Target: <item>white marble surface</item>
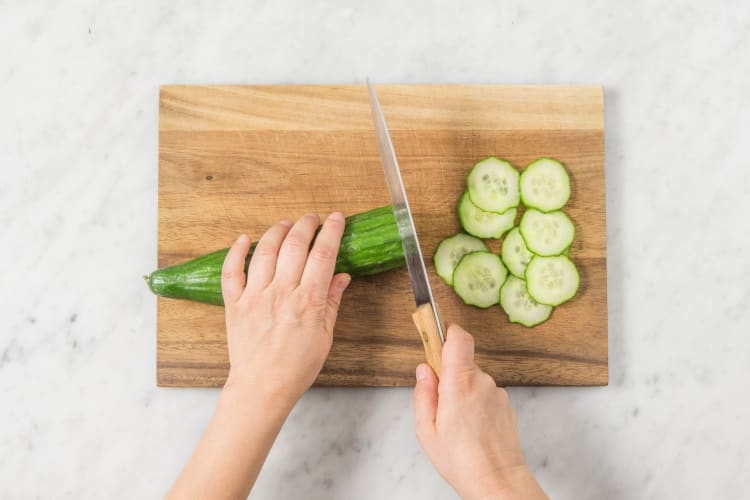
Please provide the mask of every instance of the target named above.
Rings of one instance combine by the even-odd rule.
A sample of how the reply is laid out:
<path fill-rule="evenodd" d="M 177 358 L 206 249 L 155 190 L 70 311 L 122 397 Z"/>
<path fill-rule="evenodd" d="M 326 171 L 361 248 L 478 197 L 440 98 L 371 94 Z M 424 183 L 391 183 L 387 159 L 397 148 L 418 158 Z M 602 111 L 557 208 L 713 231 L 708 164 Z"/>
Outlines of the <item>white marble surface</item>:
<path fill-rule="evenodd" d="M 160 83 L 362 82 L 367 74 L 381 82 L 600 83 L 606 88 L 606 131 L 611 383 L 607 388 L 512 388 L 528 461 L 553 499 L 741 499 L 750 491 L 750 404 L 747 400 L 750 365 L 750 228 L 746 218 L 750 196 L 750 6 L 746 1 L 536 2 L 426 2 L 311 2 L 263 1 L 120 2 L 0 0 L 0 329 L 0 498 L 156 498 L 163 494 L 189 454 L 211 414 L 218 393 L 213 390 L 168 390 L 155 388 L 155 302 L 139 278 L 156 263 L 157 97 Z M 413 435 L 410 390 L 316 389 L 307 394 L 292 414 L 268 460 L 252 498 L 363 499 L 456 498 L 423 456 Z"/>

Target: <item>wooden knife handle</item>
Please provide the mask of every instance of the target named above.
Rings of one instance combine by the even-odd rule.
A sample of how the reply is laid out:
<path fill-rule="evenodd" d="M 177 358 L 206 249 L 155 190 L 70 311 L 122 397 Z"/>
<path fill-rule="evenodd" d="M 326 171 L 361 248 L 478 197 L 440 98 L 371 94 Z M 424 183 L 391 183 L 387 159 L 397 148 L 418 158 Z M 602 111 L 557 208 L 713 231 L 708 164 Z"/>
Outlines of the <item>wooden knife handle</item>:
<path fill-rule="evenodd" d="M 432 368 L 439 378 L 441 375 L 441 362 L 442 344 L 434 312 L 430 303 L 420 305 L 412 316 L 414 322 L 418 330 L 424 346 L 427 362 Z"/>

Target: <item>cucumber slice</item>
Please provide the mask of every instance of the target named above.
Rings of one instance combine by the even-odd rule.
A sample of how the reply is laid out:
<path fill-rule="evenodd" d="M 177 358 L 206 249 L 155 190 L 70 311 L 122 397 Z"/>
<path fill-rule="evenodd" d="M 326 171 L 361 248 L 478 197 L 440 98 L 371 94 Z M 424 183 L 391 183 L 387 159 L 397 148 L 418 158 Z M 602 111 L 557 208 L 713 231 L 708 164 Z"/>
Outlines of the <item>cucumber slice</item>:
<path fill-rule="evenodd" d="M 519 228 L 528 249 L 534 254 L 544 256 L 552 256 L 559 255 L 572 244 L 575 233 L 575 228 L 570 218 L 562 211 L 543 213 L 533 209 L 528 209 L 522 218 Z"/>
<path fill-rule="evenodd" d="M 560 305 L 574 297 L 578 289 L 580 280 L 578 272 L 572 261 L 566 256 L 545 257 L 539 256 L 534 256 L 527 266 L 525 273 L 528 294 L 539 303 L 554 306 Z"/>
<path fill-rule="evenodd" d="M 499 256 L 490 252 L 480 251 L 464 255 L 457 265 L 453 275 L 453 286 L 455 291 L 466 304 L 472 305 L 483 308 L 491 307 L 499 302 L 499 293 L 508 273 Z"/>
<path fill-rule="evenodd" d="M 469 193 L 465 192 L 460 199 L 457 208 L 458 216 L 463 229 L 471 235 L 481 238 L 500 238 L 507 231 L 513 227 L 517 212 L 517 208 L 512 208 L 507 210 L 501 214 L 483 210 L 475 205 L 471 200 Z"/>
<path fill-rule="evenodd" d="M 484 211 L 502 213 L 513 207 L 517 207 L 520 199 L 519 188 L 519 173 L 509 162 L 492 157 L 489 157 L 475 164 L 467 178 L 468 191 L 472 202 Z"/>
<path fill-rule="evenodd" d="M 566 204 L 571 194 L 570 178 L 564 166 L 556 160 L 549 158 L 539 158 L 527 166 L 520 178 L 520 185 L 521 199 L 527 207 L 534 208 L 543 212 L 558 210 Z"/>
<path fill-rule="evenodd" d="M 460 233 L 443 240 L 438 246 L 434 255 L 434 263 L 437 274 L 449 285 L 453 285 L 453 273 L 457 264 L 465 254 L 477 251 L 488 251 L 487 247 L 482 240 L 466 234 Z"/>
<path fill-rule="evenodd" d="M 517 277 L 523 279 L 526 266 L 534 255 L 528 250 L 518 227 L 514 227 L 506 236 L 502 244 L 502 260 L 510 272 Z"/>
<path fill-rule="evenodd" d="M 538 303 L 532 298 L 528 294 L 525 281 L 514 276 L 509 276 L 502 288 L 500 294 L 500 304 L 512 323 L 519 323 L 529 328 L 542 323 L 548 319 L 553 311 L 553 307 L 548 305 Z"/>

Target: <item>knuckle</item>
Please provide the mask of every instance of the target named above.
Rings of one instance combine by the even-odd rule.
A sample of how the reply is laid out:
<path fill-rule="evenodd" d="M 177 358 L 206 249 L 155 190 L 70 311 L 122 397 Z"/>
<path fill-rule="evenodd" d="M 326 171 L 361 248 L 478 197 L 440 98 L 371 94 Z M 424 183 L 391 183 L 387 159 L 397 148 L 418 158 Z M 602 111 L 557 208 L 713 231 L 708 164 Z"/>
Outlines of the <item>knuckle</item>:
<path fill-rule="evenodd" d="M 457 393 L 469 393 L 473 391 L 476 385 L 476 378 L 474 375 L 473 370 L 444 370 L 444 375 L 438 390 L 445 388 L 445 391 Z"/>
<path fill-rule="evenodd" d="M 473 336 L 467 332 L 463 330 L 459 329 L 460 330 L 454 330 L 453 334 L 448 334 L 450 339 L 450 335 L 453 335 L 453 339 L 455 344 L 460 346 L 464 349 L 469 349 L 473 348 L 474 342 Z"/>
<path fill-rule="evenodd" d="M 430 396 L 430 391 L 425 387 L 423 387 L 423 384 L 419 384 L 414 388 L 413 395 L 413 399 L 415 410 L 415 415 L 418 422 L 422 421 L 422 412 L 420 411 L 421 405 L 420 403 Z"/>
<path fill-rule="evenodd" d="M 475 372 L 472 370 L 470 370 L 463 379 L 463 386 L 466 390 L 466 391 L 470 393 L 475 391 L 480 385 L 480 381 Z"/>
<path fill-rule="evenodd" d="M 284 241 L 284 245 L 289 248 L 295 250 L 304 249 L 309 245 L 309 241 L 300 234 L 296 232 L 288 235 Z"/>
<path fill-rule="evenodd" d="M 222 279 L 226 281 L 231 281 L 237 279 L 239 274 L 236 270 L 232 269 L 223 269 L 222 272 Z"/>
<path fill-rule="evenodd" d="M 318 224 L 320 221 L 320 217 L 316 214 L 312 213 L 308 213 L 303 216 L 303 217 L 306 221 L 311 223 Z"/>
<path fill-rule="evenodd" d="M 466 393 L 485 392 L 494 389 L 496 386 L 493 378 L 488 374 L 474 367 L 463 370 L 456 378 L 456 387 L 462 392 Z"/>
<path fill-rule="evenodd" d="M 344 228 L 346 223 L 344 219 L 333 219 L 329 217 L 325 222 L 325 225 L 336 230 L 337 231 L 343 231 Z"/>
<path fill-rule="evenodd" d="M 295 292 L 296 288 L 296 285 L 292 283 L 285 283 L 273 282 L 268 286 L 268 291 L 270 299 L 274 304 L 285 304 Z"/>
<path fill-rule="evenodd" d="M 311 257 L 318 261 L 327 262 L 333 260 L 337 257 L 337 251 L 332 245 L 321 243 L 316 244 L 311 253 Z"/>
<path fill-rule="evenodd" d="M 474 339 L 472 335 L 467 332 L 463 331 L 460 336 L 459 340 L 465 350 L 470 351 L 474 351 Z"/>
<path fill-rule="evenodd" d="M 481 372 L 480 377 L 481 384 L 486 387 L 494 389 L 495 387 L 496 389 L 496 384 L 492 376 L 491 376 L 485 372 Z"/>
<path fill-rule="evenodd" d="M 269 245 L 265 244 L 258 245 L 253 253 L 253 257 L 267 258 L 276 256 L 276 249 Z"/>
<path fill-rule="evenodd" d="M 482 386 L 491 391 L 497 389 L 497 384 L 495 384 L 495 380 L 492 376 L 488 374 L 483 372 L 482 375 Z"/>
<path fill-rule="evenodd" d="M 300 305 L 303 309 L 312 308 L 318 308 L 326 304 L 327 297 L 323 296 L 314 289 L 307 287 L 300 287 L 300 292 L 301 292 L 299 300 Z"/>
<path fill-rule="evenodd" d="M 328 299 L 327 297 L 327 303 L 328 307 L 334 311 L 338 310 L 340 306 L 340 301 L 335 298 L 333 298 L 329 297 Z"/>

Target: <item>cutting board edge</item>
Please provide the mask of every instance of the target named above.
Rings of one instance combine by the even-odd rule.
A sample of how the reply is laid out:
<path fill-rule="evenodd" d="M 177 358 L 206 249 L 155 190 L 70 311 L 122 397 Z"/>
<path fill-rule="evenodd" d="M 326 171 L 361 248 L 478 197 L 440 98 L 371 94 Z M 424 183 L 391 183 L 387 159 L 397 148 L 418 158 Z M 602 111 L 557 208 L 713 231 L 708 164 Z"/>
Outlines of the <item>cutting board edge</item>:
<path fill-rule="evenodd" d="M 427 129 L 440 129 L 442 124 L 449 123 L 453 129 L 525 130 L 523 124 L 534 123 L 534 129 L 604 130 L 604 87 L 600 84 L 404 84 L 377 84 L 379 96 L 391 130 L 410 129 L 415 120 L 422 119 L 421 125 Z M 230 84 L 208 85 L 164 84 L 159 87 L 159 131 L 176 130 L 172 115 L 177 115 L 187 129 L 222 130 L 251 129 L 264 130 L 344 130 L 372 130 L 371 119 L 358 111 L 369 109 L 366 87 L 362 84 L 280 84 L 236 85 Z M 292 115 L 282 116 L 262 106 L 254 107 L 249 104 L 252 97 L 266 99 L 277 107 L 292 103 L 297 107 Z M 461 101 L 463 105 L 450 109 L 448 121 L 438 119 L 440 106 L 450 100 Z M 338 99 L 343 106 L 340 115 L 321 113 L 321 108 L 329 112 Z M 539 111 L 529 107 L 541 102 L 545 104 L 544 119 L 539 118 Z M 473 114 L 465 109 L 482 102 L 483 112 Z M 231 98 L 242 93 L 247 94 L 232 107 L 226 105 Z M 415 113 L 402 113 L 399 109 L 417 110 L 427 114 L 418 117 Z M 191 93 L 198 102 L 193 105 L 184 96 Z M 295 99 L 299 93 L 304 94 L 305 100 Z M 481 122 L 493 126 L 480 126 Z M 447 97 L 440 93 L 451 93 Z"/>
<path fill-rule="evenodd" d="M 609 375 L 605 373 L 603 377 L 599 380 L 588 382 L 575 383 L 571 382 L 562 383 L 557 381 L 540 381 L 537 383 L 526 383 L 520 384 L 506 383 L 496 380 L 498 387 L 609 387 Z M 177 378 L 157 375 L 156 386 L 162 388 L 222 388 L 226 379 L 208 379 L 198 382 L 182 381 Z M 311 387 L 328 388 L 401 388 L 405 387 L 410 388 L 414 387 L 414 383 L 370 384 L 352 380 L 349 384 L 333 383 L 316 383 Z"/>

